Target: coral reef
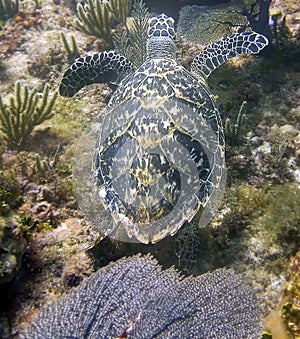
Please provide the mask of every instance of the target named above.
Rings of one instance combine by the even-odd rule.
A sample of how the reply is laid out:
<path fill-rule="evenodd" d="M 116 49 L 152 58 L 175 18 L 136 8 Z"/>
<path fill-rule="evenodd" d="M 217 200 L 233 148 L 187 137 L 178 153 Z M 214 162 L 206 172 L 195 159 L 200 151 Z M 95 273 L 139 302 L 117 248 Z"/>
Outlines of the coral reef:
<path fill-rule="evenodd" d="M 101 0 L 90 0 L 85 4 L 83 5 L 79 3 L 77 7 L 79 19 L 76 20 L 76 24 L 80 30 L 87 34 L 96 36 L 96 37 L 105 39 L 109 44 L 112 40 L 112 33 L 111 28 L 113 21 L 113 17 L 107 5 Z"/>
<path fill-rule="evenodd" d="M 285 324 L 283 320 L 281 311 L 279 310 L 272 310 L 266 318 L 264 322 L 265 328 L 266 329 L 263 333 L 261 339 L 290 339 L 294 338 L 296 339 L 296 337 L 291 337 Z"/>
<path fill-rule="evenodd" d="M 247 103 L 246 101 L 243 101 L 241 105 L 236 118 L 234 122 L 232 122 L 230 118 L 227 117 L 225 121 L 224 127 L 224 131 L 227 144 L 233 145 L 237 145 L 241 142 L 242 138 L 241 137 L 244 117 L 245 107 Z"/>
<path fill-rule="evenodd" d="M 67 59 L 69 63 L 73 61 L 74 59 L 78 58 L 80 54 L 79 53 L 75 38 L 72 34 L 71 38 L 70 36 L 71 44 L 69 44 L 66 37 L 64 33 L 62 31 L 61 35 L 61 39 L 63 43 L 65 49 L 67 53 Z"/>
<path fill-rule="evenodd" d="M 180 11 L 178 26 L 178 33 L 187 40 L 204 45 L 208 44 L 215 40 L 216 41 L 225 36 L 231 34 L 234 26 L 246 25 L 247 21 L 239 12 L 241 7 L 235 3 L 230 5 L 226 4 L 217 6 L 185 6 Z"/>
<path fill-rule="evenodd" d="M 300 336 L 300 263 L 300 252 L 298 252 L 292 257 L 291 257 L 287 271 L 288 275 L 287 283 L 285 284 L 276 310 L 272 310 L 266 318 L 265 323 L 265 327 L 270 333 L 270 338 L 277 339 L 282 339 L 299 338 Z"/>
<path fill-rule="evenodd" d="M 145 3 L 152 13 L 164 13 L 168 15 L 168 16 L 172 16 L 175 20 L 177 22 L 180 9 L 184 6 L 195 6 L 193 5 L 203 6 L 207 5 L 209 6 L 228 2 L 231 0 L 165 0 L 163 1 L 159 0 L 144 0 Z"/>
<path fill-rule="evenodd" d="M 1 20 L 9 18 L 15 15 L 19 10 L 19 0 L 0 0 L 0 18 Z"/>
<path fill-rule="evenodd" d="M 51 118 L 53 114 L 52 110 L 58 93 L 53 94 L 52 98 L 49 98 L 49 86 L 46 85 L 41 96 L 35 89 L 30 90 L 26 84 L 22 86 L 19 81 L 15 83 L 15 94 L 9 98 L 9 104 L 4 103 L 1 94 L 0 97 L 0 120 L 1 124 L 0 129 L 2 131 L 7 142 L 17 147 L 22 146 L 33 130 L 37 126 L 47 119 Z"/>
<path fill-rule="evenodd" d="M 241 12 L 241 14 L 247 18 L 249 25 L 252 30 L 260 33 L 268 37 L 270 43 L 273 43 L 278 46 L 280 42 L 284 39 L 286 40 L 292 36 L 291 32 L 290 32 L 286 23 L 286 17 L 282 15 L 282 11 L 279 8 L 271 9 L 272 0 L 256 0 L 255 2 L 248 6 L 243 5 Z"/>
<path fill-rule="evenodd" d="M 210 227 L 194 233 L 182 232 L 175 257 L 173 237 L 154 245 L 131 249 L 128 243 L 116 243 L 107 238 L 97 242 L 99 234 L 88 222 L 78 207 L 72 189 L 71 160 L 75 151 L 80 151 L 76 143 L 88 123 L 100 113 L 112 91 L 105 85 L 89 86 L 72 100 L 56 99 L 53 118 L 30 135 L 30 142 L 24 145 L 26 152 L 11 150 L 0 135 L 0 220 L 0 254 L 4 255 L 3 268 L 9 268 L 2 277 L 0 311 L 0 338 L 7 339 L 16 336 L 25 324 L 30 323 L 40 308 L 76 286 L 97 268 L 118 258 L 140 252 L 151 252 L 165 268 L 177 264 L 196 275 L 225 265 L 245 274 L 245 278 L 259 291 L 267 310 L 273 309 L 270 326 L 265 329 L 272 333 L 274 339 L 285 339 L 287 330 L 299 337 L 298 288 L 298 259 L 294 263 L 286 290 L 281 300 L 279 296 L 285 286 L 288 260 L 299 248 L 299 196 L 297 192 L 300 180 L 299 153 L 300 82 L 299 69 L 300 8 L 297 0 L 275 0 L 271 2 L 269 22 L 271 30 L 276 31 L 282 54 L 277 49 L 267 58 L 240 58 L 220 68 L 209 81 L 220 107 L 223 121 L 231 121 L 227 139 L 226 160 L 229 171 L 227 198 Z M 2 98 L 7 99 L 16 80 L 22 79 L 30 88 L 40 88 L 47 82 L 52 88 L 56 87 L 69 55 L 59 35 L 64 34 L 72 52 L 72 36 L 76 37 L 77 47 L 82 54 L 107 48 L 105 41 L 75 29 L 77 0 L 42 0 L 42 10 L 36 9 L 35 1 L 21 1 L 19 13 L 0 18 L 0 74 Z M 238 24 L 246 24 L 245 16 L 209 6 L 199 11 L 203 13 L 203 30 L 198 29 L 197 6 L 186 15 L 186 28 L 182 32 L 192 43 L 177 37 L 177 60 L 187 68 L 195 56 L 203 47 L 194 43 L 215 40 L 216 34 L 240 29 L 223 23 L 227 18 Z M 145 2 L 154 13 L 177 14 L 180 7 L 197 1 L 151 0 Z M 113 23 L 111 27 L 113 38 L 122 30 L 126 41 L 136 18 L 128 18 L 126 27 Z M 238 143 L 228 137 L 234 129 L 242 102 L 248 101 L 242 112 Z M 280 39 L 286 24 L 293 34 L 292 39 Z M 126 324 L 116 335 L 131 336 Z M 201 0 L 197 4 L 212 4 L 218 1 Z M 133 50 L 138 56 L 146 55 L 134 46 Z M 142 59 L 135 60 L 124 52 L 136 65 L 140 65 Z M 256 2 L 246 0 L 246 9 L 250 11 L 250 4 Z M 18 265 L 22 256 L 21 270 Z M 256 4 L 254 14 L 259 10 Z M 23 255 L 25 241 L 27 246 Z"/>
<path fill-rule="evenodd" d="M 131 0 L 111 0 L 107 1 L 99 0 L 89 0 L 83 5 L 79 3 L 77 7 L 79 19 L 76 20 L 76 23 L 79 29 L 87 34 L 97 36 L 95 37 L 105 39 L 108 43 L 112 43 L 112 26 L 115 20 L 116 20 L 124 24 L 126 22 L 126 18 L 129 14 L 131 10 Z"/>
<path fill-rule="evenodd" d="M 30 325 L 28 330 L 18 337 L 32 339 L 37 338 L 76 337 L 93 338 L 97 337 L 106 338 L 154 338 L 180 337 L 215 338 L 257 338 L 260 328 L 261 307 L 255 293 L 248 287 L 244 285 L 240 277 L 234 274 L 232 270 L 219 270 L 197 277 L 183 279 L 173 268 L 163 271 L 156 261 L 149 256 L 136 256 L 122 259 L 96 272 L 68 295 L 63 297 L 40 312 L 36 320 Z"/>
<path fill-rule="evenodd" d="M 126 25 L 126 20 L 131 10 L 132 5 L 132 1 L 130 0 L 109 0 L 107 3 L 107 5 L 110 11 L 113 15 L 116 21 L 123 24 L 124 25 Z"/>
<path fill-rule="evenodd" d="M 96 238 L 88 228 L 79 212 L 73 209 L 62 208 L 60 212 L 61 221 L 56 228 L 43 226 L 43 229 L 33 231 L 30 237 L 27 238 L 27 249 L 23 257 L 22 264 L 22 268 L 18 278 L 11 282 L 10 288 L 18 294 L 18 298 L 1 305 L 10 317 L 10 321 L 14 328 L 15 333 L 22 329 L 34 316 L 42 306 L 54 300 L 59 296 L 68 292 L 70 288 L 78 285 L 82 280 L 93 272 L 93 263 L 86 253 L 87 244 L 91 244 Z M 5 290 L 2 288 L 0 291 L 2 296 Z M 0 326 L 0 337 L 1 335 L 1 324 Z"/>
<path fill-rule="evenodd" d="M 241 187 L 233 186 L 227 191 L 228 198 L 227 203 L 228 207 L 230 206 L 231 212 L 227 214 L 225 222 L 228 222 L 231 218 L 235 218 L 241 222 L 247 223 L 253 232 L 257 232 L 265 235 L 259 239 L 261 246 L 267 253 L 272 247 L 277 249 L 280 243 L 282 247 L 281 250 L 286 252 L 286 256 L 292 255 L 299 246 L 299 241 L 300 231 L 299 227 L 300 221 L 300 212 L 299 208 L 300 202 L 300 191 L 295 184 L 275 185 L 271 187 L 267 184 L 261 188 L 256 188 L 249 186 L 243 186 Z M 262 252 L 260 260 L 264 259 Z"/>
<path fill-rule="evenodd" d="M 21 267 L 22 257 L 25 251 L 27 243 L 25 239 L 18 232 L 18 226 L 16 222 L 14 214 L 10 213 L 12 214 L 8 217 L 0 217 L 0 285 L 9 282 L 18 274 Z"/>
<path fill-rule="evenodd" d="M 148 27 L 148 22 L 150 15 L 142 0 L 139 1 L 135 1 L 133 5 L 132 14 L 133 19 L 128 30 L 125 32 L 118 32 L 114 34 L 114 38 L 113 40 L 115 48 L 122 54 L 126 56 L 130 60 L 131 60 L 135 67 L 139 67 L 146 59 L 146 43 L 148 35 L 147 33 Z"/>
<path fill-rule="evenodd" d="M 256 0 L 255 2 L 249 1 L 244 1 L 240 3 L 237 1 L 232 1 L 227 4 L 214 6 L 187 6 L 182 8 L 180 12 L 180 19 L 178 29 L 181 34 L 188 39 L 203 44 L 207 44 L 212 40 L 218 39 L 222 36 L 227 35 L 235 31 L 248 30 L 250 29 L 266 36 L 271 44 L 278 46 L 284 40 L 288 40 L 292 35 L 288 28 L 285 17 L 279 8 L 270 10 L 271 0 Z"/>
<path fill-rule="evenodd" d="M 249 9 L 245 6 L 243 6 L 241 13 L 243 15 L 246 17 L 252 30 L 260 33 L 266 36 L 270 39 L 272 38 L 272 34 L 271 29 L 269 23 L 269 12 L 270 8 L 271 0 L 256 0 L 255 3 L 251 4 Z"/>
<path fill-rule="evenodd" d="M 289 277 L 288 283 L 283 292 L 282 298 L 281 311 L 283 319 L 290 333 L 292 334 L 293 338 L 300 338 L 300 276 L 300 251 L 294 256 L 290 260 L 288 271 Z"/>
<path fill-rule="evenodd" d="M 58 154 L 60 147 L 60 145 L 59 144 L 55 153 L 52 161 L 48 160 L 50 159 L 45 160 L 44 158 L 43 161 L 38 153 L 36 156 L 36 167 L 39 173 L 43 175 L 47 174 L 45 173 L 54 169 L 55 169 L 58 161 Z"/>
<path fill-rule="evenodd" d="M 20 199 L 21 190 L 15 177 L 10 179 L 1 172 L 0 173 L 0 285 L 11 281 L 18 273 L 21 267 L 21 262 L 27 243 L 23 236 L 19 231 L 17 216 L 15 211 L 21 204 L 21 197 Z"/>

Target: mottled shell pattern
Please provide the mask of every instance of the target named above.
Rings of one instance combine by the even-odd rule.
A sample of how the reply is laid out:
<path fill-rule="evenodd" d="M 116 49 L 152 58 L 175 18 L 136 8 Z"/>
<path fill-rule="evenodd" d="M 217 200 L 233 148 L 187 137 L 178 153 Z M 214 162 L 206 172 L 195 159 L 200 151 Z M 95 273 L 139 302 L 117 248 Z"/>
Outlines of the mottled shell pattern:
<path fill-rule="evenodd" d="M 174 235 L 183 224 L 194 218 L 207 204 L 214 190 L 219 188 L 225 167 L 224 150 L 224 139 L 220 117 L 217 108 L 203 79 L 198 79 L 175 61 L 175 35 L 173 19 L 163 14 L 152 19 L 149 24 L 148 57 L 145 63 L 121 82 L 107 106 L 101 132 L 98 139 L 94 157 L 94 174 L 99 195 L 106 208 L 110 210 L 115 223 L 114 231 L 119 232 L 123 228 L 129 237 L 144 243 L 154 243 L 169 235 Z"/>

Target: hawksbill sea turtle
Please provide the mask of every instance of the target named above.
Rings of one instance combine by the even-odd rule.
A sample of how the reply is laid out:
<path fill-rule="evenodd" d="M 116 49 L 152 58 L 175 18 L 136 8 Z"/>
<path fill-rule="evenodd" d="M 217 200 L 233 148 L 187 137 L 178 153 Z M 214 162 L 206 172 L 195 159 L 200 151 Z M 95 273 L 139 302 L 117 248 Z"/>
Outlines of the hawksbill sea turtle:
<path fill-rule="evenodd" d="M 201 228 L 207 224 L 207 218 L 202 218 L 203 211 L 220 201 L 220 196 L 225 180 L 224 134 L 218 109 L 206 84 L 205 80 L 213 71 L 227 60 L 242 53 L 256 54 L 269 44 L 267 38 L 255 32 L 246 32 L 234 34 L 208 46 L 194 58 L 190 72 L 176 62 L 176 53 L 174 19 L 162 14 L 149 20 L 147 47 L 147 59 L 137 70 L 125 56 L 113 51 L 105 51 L 89 56 L 76 59 L 63 76 L 59 89 L 62 96 L 71 97 L 85 86 L 95 83 L 110 83 L 118 86 L 107 105 L 95 147 L 92 168 L 95 190 L 102 203 L 113 219 L 112 225 L 103 232 L 118 239 L 146 243 L 154 243 L 169 235 L 173 235 L 187 222 L 196 221 Z M 101 220 L 95 225 L 101 229 Z"/>

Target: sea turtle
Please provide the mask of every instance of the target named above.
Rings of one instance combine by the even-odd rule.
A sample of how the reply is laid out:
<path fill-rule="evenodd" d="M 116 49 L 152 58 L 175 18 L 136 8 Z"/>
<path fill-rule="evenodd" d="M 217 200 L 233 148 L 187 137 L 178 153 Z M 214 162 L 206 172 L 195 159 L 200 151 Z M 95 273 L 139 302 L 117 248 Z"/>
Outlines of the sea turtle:
<path fill-rule="evenodd" d="M 263 36 L 254 32 L 244 32 L 231 35 L 207 47 L 195 57 L 190 72 L 176 62 L 176 55 L 174 21 L 171 17 L 162 14 L 149 20 L 147 47 L 147 59 L 138 69 L 124 56 L 115 51 L 105 51 L 89 56 L 77 58 L 65 73 L 60 85 L 60 95 L 70 97 L 86 85 L 97 83 L 109 83 L 118 85 L 106 108 L 101 130 L 97 141 L 94 156 L 94 178 L 98 194 L 105 208 L 110 211 L 114 224 L 112 232 L 125 232 L 129 238 L 145 243 L 154 243 L 169 235 L 174 235 L 184 223 L 196 218 L 200 224 L 201 212 L 224 182 L 225 159 L 224 154 L 224 137 L 219 112 L 205 81 L 211 72 L 230 58 L 242 53 L 256 54 L 268 44 L 268 40 Z"/>

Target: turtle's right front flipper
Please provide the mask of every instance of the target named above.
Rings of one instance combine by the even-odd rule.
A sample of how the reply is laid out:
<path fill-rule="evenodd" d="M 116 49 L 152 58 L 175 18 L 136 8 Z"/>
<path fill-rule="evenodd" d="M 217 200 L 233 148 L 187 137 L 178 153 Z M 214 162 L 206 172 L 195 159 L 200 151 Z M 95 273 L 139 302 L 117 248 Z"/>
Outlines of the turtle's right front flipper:
<path fill-rule="evenodd" d="M 268 39 L 264 36 L 255 32 L 243 32 L 241 33 L 236 33 L 224 38 L 219 41 L 207 46 L 202 52 L 195 57 L 192 63 L 191 68 L 191 72 L 200 77 L 207 78 L 211 73 L 213 71 L 229 59 L 234 57 L 240 54 L 257 54 L 264 48 L 269 44 Z"/>
<path fill-rule="evenodd" d="M 124 56 L 114 51 L 104 51 L 90 56 L 82 57 L 75 60 L 65 73 L 60 85 L 59 91 L 62 96 L 71 97 L 76 94 L 79 90 L 85 86 L 96 83 L 106 83 L 117 84 L 134 70 L 133 64 Z"/>

